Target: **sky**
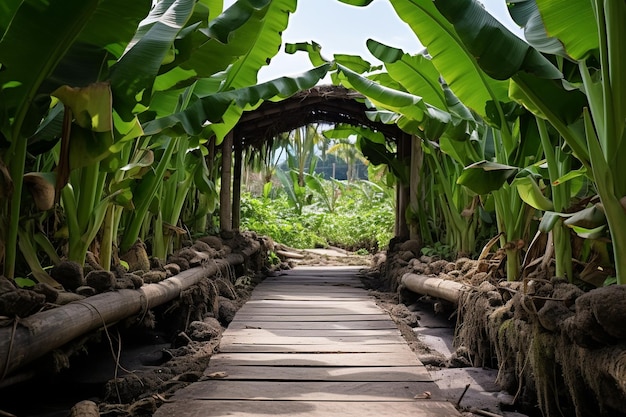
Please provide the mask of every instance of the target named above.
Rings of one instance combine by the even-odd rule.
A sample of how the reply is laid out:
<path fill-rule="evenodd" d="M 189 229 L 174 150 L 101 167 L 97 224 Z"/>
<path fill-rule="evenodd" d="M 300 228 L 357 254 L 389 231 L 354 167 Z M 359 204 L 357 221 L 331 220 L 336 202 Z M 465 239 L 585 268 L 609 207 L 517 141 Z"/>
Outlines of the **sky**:
<path fill-rule="evenodd" d="M 283 32 L 283 43 L 309 42 L 314 41 L 322 46 L 322 55 L 330 59 L 335 54 L 358 55 L 375 65 L 380 64 L 367 50 L 366 41 L 370 38 L 412 54 L 422 51 L 423 47 L 408 25 L 397 16 L 389 0 L 374 0 L 369 6 L 363 7 L 350 6 L 335 0 L 299 0 L 296 12 L 291 15 L 288 28 Z M 263 67 L 259 74 L 259 83 L 283 76 L 296 75 L 313 68 L 306 53 L 301 52 L 291 55 L 284 52 L 282 47 L 280 53 L 273 58 L 269 66 Z M 521 30 L 511 19 L 506 9 L 506 0 L 481 0 L 486 9 L 513 32 L 521 36 Z M 235 0 L 224 0 L 224 8 L 230 6 Z"/>

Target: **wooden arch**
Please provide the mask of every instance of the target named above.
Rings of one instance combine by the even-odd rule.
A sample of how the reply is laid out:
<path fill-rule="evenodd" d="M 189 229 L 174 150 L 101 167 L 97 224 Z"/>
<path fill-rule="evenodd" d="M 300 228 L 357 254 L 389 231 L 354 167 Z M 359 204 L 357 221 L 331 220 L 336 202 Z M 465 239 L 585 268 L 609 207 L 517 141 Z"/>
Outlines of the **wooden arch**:
<path fill-rule="evenodd" d="M 269 142 L 280 133 L 288 132 L 310 123 L 325 122 L 331 124 L 344 123 L 357 126 L 364 126 L 383 133 L 385 137 L 397 143 L 398 154 L 399 158 L 411 158 L 412 137 L 393 124 L 386 124 L 370 120 L 366 113 L 369 109 L 365 103 L 364 97 L 355 91 L 335 86 L 320 86 L 302 91 L 288 98 L 278 102 L 264 102 L 255 110 L 244 113 L 235 127 L 222 142 L 222 186 L 220 190 L 220 227 L 223 233 L 230 233 L 239 229 L 240 221 L 240 201 L 242 161 L 242 149 L 250 147 L 260 149 L 264 143 Z M 396 237 L 409 238 L 409 231 L 404 214 L 410 199 L 409 191 L 410 187 L 406 184 L 398 187 L 396 194 Z M 231 152 L 234 152 L 235 166 L 231 167 Z M 232 177 L 232 194 L 230 185 L 231 181 L 224 180 Z"/>

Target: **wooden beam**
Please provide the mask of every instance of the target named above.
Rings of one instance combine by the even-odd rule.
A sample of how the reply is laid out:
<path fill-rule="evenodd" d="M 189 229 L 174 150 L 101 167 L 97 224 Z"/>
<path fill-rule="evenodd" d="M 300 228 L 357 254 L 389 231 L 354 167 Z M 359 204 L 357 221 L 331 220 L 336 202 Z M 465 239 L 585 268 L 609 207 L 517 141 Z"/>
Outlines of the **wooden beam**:
<path fill-rule="evenodd" d="M 409 203 L 410 185 L 398 181 L 396 189 L 396 226 L 395 235 L 403 240 L 409 239 L 409 230 L 406 219 L 406 213 Z M 411 149 L 411 136 L 404 134 L 397 140 L 397 158 L 405 163 L 410 163 Z"/>
<path fill-rule="evenodd" d="M 241 214 L 240 210 L 241 206 L 241 191 L 242 169 L 243 156 L 241 138 L 237 137 L 234 144 L 234 164 L 233 181 L 232 204 L 232 229 L 235 231 L 239 231 L 240 227 L 240 220 Z"/>
<path fill-rule="evenodd" d="M 420 178 L 423 162 L 423 151 L 421 145 L 421 139 L 413 135 L 411 139 L 410 186 L 409 195 L 409 207 L 414 216 L 412 216 L 415 220 L 415 216 L 420 208 L 419 201 L 422 197 L 422 186 Z M 416 240 L 422 244 L 421 237 L 419 231 L 419 226 L 418 221 L 414 220 L 409 223 L 409 238 L 412 240 Z"/>
<path fill-rule="evenodd" d="M 220 232 L 232 232 L 232 223 L 231 196 L 232 164 L 233 131 L 232 131 L 227 134 L 222 143 L 222 157 L 221 176 L 220 199 Z"/>

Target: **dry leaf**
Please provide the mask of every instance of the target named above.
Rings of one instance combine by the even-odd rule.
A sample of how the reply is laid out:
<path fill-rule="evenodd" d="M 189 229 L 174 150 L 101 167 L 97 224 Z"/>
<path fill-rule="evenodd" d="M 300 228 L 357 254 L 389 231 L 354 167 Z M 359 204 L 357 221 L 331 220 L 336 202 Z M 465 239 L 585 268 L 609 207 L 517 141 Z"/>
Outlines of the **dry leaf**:
<path fill-rule="evenodd" d="M 228 375 L 226 372 L 222 371 L 217 371 L 219 372 L 214 372 L 208 375 L 207 377 L 211 379 L 219 379 L 228 377 Z"/>
<path fill-rule="evenodd" d="M 418 394 L 414 396 L 414 399 L 430 399 L 432 395 L 430 391 L 425 391 L 421 394 Z"/>

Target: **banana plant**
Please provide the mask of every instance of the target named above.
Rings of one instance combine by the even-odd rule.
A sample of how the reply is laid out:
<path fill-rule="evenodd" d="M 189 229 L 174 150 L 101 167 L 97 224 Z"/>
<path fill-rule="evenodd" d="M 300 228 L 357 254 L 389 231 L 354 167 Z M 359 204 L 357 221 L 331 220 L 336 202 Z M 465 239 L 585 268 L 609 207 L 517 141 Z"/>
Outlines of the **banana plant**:
<path fill-rule="evenodd" d="M 623 99 L 626 89 L 626 80 L 624 59 L 626 48 L 621 41 L 626 35 L 626 29 L 623 24 L 623 17 L 626 13 L 626 6 L 621 2 L 603 2 L 597 1 L 568 3 L 564 14 L 557 14 L 556 6 L 564 6 L 563 2 L 552 3 L 538 0 L 537 5 L 547 31 L 563 43 L 567 55 L 577 63 L 582 81 L 579 85 L 580 90 L 585 93 L 589 105 L 583 110 L 584 134 L 586 146 L 581 153 L 586 150 L 589 156 L 589 162 L 610 230 L 618 284 L 626 284 L 626 260 L 623 255 L 626 251 L 626 169 L 621 162 L 626 155 L 626 105 Z M 580 40 L 581 30 L 591 35 Z M 572 21 L 579 21 L 583 26 L 574 26 Z"/>
<path fill-rule="evenodd" d="M 149 9 L 151 2 L 147 0 L 137 1 L 130 5 L 116 0 L 104 1 L 90 1 L 12 2 L 8 4 L 0 24 L 3 35 L 0 41 L 0 60 L 3 70 L 0 75 L 0 101 L 2 108 L 0 123 L 1 132 L 9 146 L 0 152 L 7 173 L 5 177 L 13 192 L 3 195 L 2 217 L 7 223 L 2 227 L 4 247 L 4 274 L 10 278 L 14 276 L 21 200 L 28 137 L 32 135 L 50 108 L 50 93 L 68 80 L 80 80 L 81 84 L 95 81 L 103 60 L 115 51 L 115 46 L 127 42 L 134 32 L 139 19 L 143 18 Z M 74 68 L 82 68 L 81 72 L 74 72 Z"/>
<path fill-rule="evenodd" d="M 519 39 L 506 38 L 506 43 L 493 43 L 486 40 L 501 39 L 501 25 L 482 9 L 481 5 L 471 0 L 458 2 L 447 1 L 403 0 L 390 0 L 399 17 L 409 24 L 427 50 L 435 67 L 460 101 L 488 123 L 492 131 L 495 161 L 508 165 L 515 158 L 520 138 L 515 129 L 516 123 L 511 113 L 511 100 L 508 95 L 508 77 L 521 72 L 529 72 L 550 79 L 558 78 L 562 75 L 552 64 L 533 48 Z M 501 243 L 507 253 L 507 276 L 514 280 L 519 274 L 519 247 L 517 243 L 523 236 L 523 218 L 518 217 L 523 204 L 517 192 L 505 185 L 494 194 L 499 228 L 503 232 Z M 484 53 L 487 49 L 500 52 L 496 60 L 490 53 Z M 473 38 L 483 41 L 467 46 Z M 475 20 L 471 26 L 465 23 L 470 20 Z"/>

